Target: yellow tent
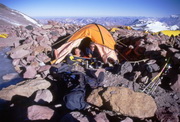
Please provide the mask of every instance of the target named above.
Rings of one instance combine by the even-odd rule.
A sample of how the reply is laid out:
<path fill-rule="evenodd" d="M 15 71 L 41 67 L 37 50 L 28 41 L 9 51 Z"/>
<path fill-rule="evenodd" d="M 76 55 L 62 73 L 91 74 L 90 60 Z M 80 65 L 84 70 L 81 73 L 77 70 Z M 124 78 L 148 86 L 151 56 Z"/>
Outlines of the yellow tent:
<path fill-rule="evenodd" d="M 112 36 L 108 31 L 106 28 L 101 25 L 97 24 L 91 24 L 87 25 L 82 28 L 73 35 L 68 41 L 69 43 L 69 41 L 73 41 L 78 39 L 82 39 L 88 37 L 95 43 L 102 45 L 103 45 L 112 49 L 114 49 L 115 42 Z"/>
<path fill-rule="evenodd" d="M 112 59 L 117 60 L 117 57 L 115 52 L 114 49 L 115 44 L 116 44 L 112 36 L 108 31 L 106 28 L 101 25 L 97 24 L 90 24 L 83 27 L 73 34 L 71 38 L 64 44 L 56 50 L 57 55 L 58 53 L 57 58 L 58 60 L 55 62 L 57 63 L 61 62 L 65 57 L 67 55 L 71 52 L 74 47 L 79 47 L 82 43 L 83 40 L 84 42 L 83 43 L 86 43 L 85 37 L 86 38 L 90 38 L 91 41 L 94 42 L 104 62 L 107 62 L 107 58 L 114 58 Z"/>
<path fill-rule="evenodd" d="M 126 26 L 125 29 L 129 30 L 133 30 L 132 29 L 130 26 Z"/>
<path fill-rule="evenodd" d="M 111 32 L 115 32 L 121 29 L 118 28 L 113 28 L 109 31 Z"/>
<path fill-rule="evenodd" d="M 162 31 L 159 31 L 162 33 L 168 36 L 174 35 L 175 36 L 179 35 L 180 34 L 180 30 L 173 30 L 175 31 L 171 30 L 166 30 Z"/>

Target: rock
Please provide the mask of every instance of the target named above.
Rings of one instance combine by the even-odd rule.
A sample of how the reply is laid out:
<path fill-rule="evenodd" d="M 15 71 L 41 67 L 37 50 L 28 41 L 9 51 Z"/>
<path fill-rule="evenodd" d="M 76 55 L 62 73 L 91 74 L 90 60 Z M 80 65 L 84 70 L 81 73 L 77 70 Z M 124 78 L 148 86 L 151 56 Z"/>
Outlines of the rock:
<path fill-rule="evenodd" d="M 10 56 L 12 59 L 16 59 L 17 58 L 18 59 L 23 58 L 31 53 L 29 50 L 19 49 L 21 50 L 18 50 L 14 52 L 12 52 Z"/>
<path fill-rule="evenodd" d="M 157 110 L 156 115 L 157 119 L 162 122 L 179 122 L 178 114 L 174 114 L 170 112 L 167 112 L 164 108 L 160 108 L 162 109 Z"/>
<path fill-rule="evenodd" d="M 36 67 L 34 67 L 30 65 L 31 66 L 27 66 L 26 69 L 25 73 L 23 74 L 23 78 L 34 78 L 36 76 L 37 72 L 35 68 Z"/>
<path fill-rule="evenodd" d="M 27 30 L 33 30 L 33 26 L 31 25 L 29 25 L 25 27 Z"/>
<path fill-rule="evenodd" d="M 44 65 L 46 66 L 41 66 L 38 71 L 39 72 L 46 71 L 50 69 L 52 67 L 49 65 Z"/>
<path fill-rule="evenodd" d="M 173 63 L 176 65 L 180 65 L 180 53 L 175 53 L 175 54 L 172 59 L 173 59 Z"/>
<path fill-rule="evenodd" d="M 52 102 L 53 98 L 53 97 L 52 93 L 48 90 L 46 89 L 44 90 L 40 89 L 42 90 L 38 90 L 35 96 L 35 97 L 34 101 L 40 104 L 47 103 L 48 103 Z"/>
<path fill-rule="evenodd" d="M 41 34 L 36 30 L 35 30 L 31 33 L 38 36 L 41 36 Z"/>
<path fill-rule="evenodd" d="M 44 47 L 40 46 L 36 47 L 34 47 L 33 50 L 33 55 L 35 56 L 43 52 L 44 51 Z"/>
<path fill-rule="evenodd" d="M 176 53 L 180 51 L 179 50 L 171 47 L 172 48 L 168 48 L 167 55 L 171 57 Z"/>
<path fill-rule="evenodd" d="M 9 73 L 11 74 L 7 74 L 2 77 L 3 80 L 8 81 L 12 80 L 18 77 L 19 76 L 18 73 Z"/>
<path fill-rule="evenodd" d="M 54 26 L 50 25 L 45 25 L 41 27 L 43 28 L 41 29 L 48 30 L 46 29 L 50 29 Z"/>
<path fill-rule="evenodd" d="M 0 99 L 1 99 L 5 100 L 10 101 L 13 96 L 16 95 L 24 96 L 28 97 L 30 96 L 36 91 L 40 89 L 48 89 L 46 88 L 50 87 L 51 84 L 46 80 L 42 79 L 36 79 L 34 80 L 29 80 L 23 81 L 15 85 L 12 85 L 8 87 L 1 90 L 0 93 Z"/>
<path fill-rule="evenodd" d="M 26 66 L 27 64 L 26 60 L 24 59 L 20 59 L 20 63 L 19 64 L 23 66 Z"/>
<path fill-rule="evenodd" d="M 15 66 L 19 64 L 20 63 L 20 59 L 14 59 L 12 62 L 13 65 Z"/>
<path fill-rule="evenodd" d="M 23 40 L 23 38 L 15 37 L 9 37 L 7 38 L 0 38 L 0 47 L 6 47 L 11 46 L 15 46 L 15 44 L 19 44 L 19 41 L 22 40 Z"/>
<path fill-rule="evenodd" d="M 172 86 L 171 84 L 171 87 L 172 89 L 177 92 L 180 92 L 180 74 L 178 74 L 177 77 L 176 79 L 175 77 L 176 81 Z M 173 79 L 172 78 L 172 80 L 173 80 Z"/>
<path fill-rule="evenodd" d="M 27 110 L 27 115 L 29 120 L 50 120 L 54 114 L 54 110 L 53 110 L 50 108 L 45 106 L 33 105 L 31 106 L 29 106 Z"/>
<path fill-rule="evenodd" d="M 47 33 L 47 31 L 45 30 L 41 30 L 39 33 L 43 35 L 46 35 Z"/>
<path fill-rule="evenodd" d="M 37 57 L 39 60 L 45 63 L 49 62 L 51 60 L 46 54 L 42 53 L 40 53 Z"/>
<path fill-rule="evenodd" d="M 131 118 L 127 117 L 125 117 L 127 118 L 121 121 L 122 122 L 133 122 L 133 120 Z"/>
<path fill-rule="evenodd" d="M 89 97 L 88 95 L 87 102 L 99 107 L 104 107 L 111 110 L 115 111 L 116 113 L 120 113 L 126 116 L 136 117 L 141 118 L 153 117 L 157 108 L 156 104 L 154 100 L 151 96 L 149 96 L 146 94 L 137 92 L 133 92 L 133 91 L 127 88 L 121 87 L 109 87 L 106 89 L 100 88 L 93 90 Z"/>
<path fill-rule="evenodd" d="M 87 102 L 88 102 L 98 107 L 101 107 L 103 105 L 103 101 L 100 95 L 99 96 L 99 92 L 103 90 L 103 88 L 99 87 L 101 88 L 95 89 L 93 90 L 89 96 L 88 95 Z"/>
<path fill-rule="evenodd" d="M 107 118 L 106 114 L 102 112 L 98 114 L 97 114 L 94 119 L 95 119 L 96 122 L 109 122 L 109 120 Z"/>
<path fill-rule="evenodd" d="M 45 38 L 42 36 L 37 36 L 36 40 L 38 41 L 36 42 L 39 42 L 43 40 Z"/>
<path fill-rule="evenodd" d="M 80 112 L 75 111 L 70 113 L 69 113 L 64 116 L 63 117 L 60 122 L 90 122 L 88 118 L 86 117 L 88 116 L 86 116 Z"/>
<path fill-rule="evenodd" d="M 48 51 L 51 51 L 52 49 L 52 47 L 43 41 L 42 41 L 38 44 Z"/>
<path fill-rule="evenodd" d="M 59 36 L 59 31 L 55 30 L 56 31 L 52 31 L 49 33 L 53 36 Z"/>
<path fill-rule="evenodd" d="M 32 62 L 35 58 L 35 56 L 27 56 L 26 60 L 28 63 Z"/>

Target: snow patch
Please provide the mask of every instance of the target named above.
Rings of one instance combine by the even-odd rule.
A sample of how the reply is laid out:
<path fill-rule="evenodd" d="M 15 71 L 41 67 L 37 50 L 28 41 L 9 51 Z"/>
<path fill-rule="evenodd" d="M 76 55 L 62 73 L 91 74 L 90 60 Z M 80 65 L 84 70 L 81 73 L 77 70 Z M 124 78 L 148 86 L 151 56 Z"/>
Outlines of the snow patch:
<path fill-rule="evenodd" d="M 157 32 L 165 30 L 176 30 L 180 28 L 176 25 L 172 26 L 169 26 L 166 24 L 153 19 L 145 19 L 143 20 L 137 20 L 136 23 L 135 21 L 131 27 L 136 30 L 140 30 L 145 31 L 143 30 L 153 32 Z"/>
<path fill-rule="evenodd" d="M 176 25 L 174 25 L 169 28 L 172 30 L 178 30 L 180 28 Z"/>
<path fill-rule="evenodd" d="M 26 15 L 18 11 L 14 10 L 12 11 L 15 11 L 23 16 L 24 18 L 32 23 L 33 23 L 38 26 L 41 27 L 42 25 L 38 23 L 38 22 Z"/>

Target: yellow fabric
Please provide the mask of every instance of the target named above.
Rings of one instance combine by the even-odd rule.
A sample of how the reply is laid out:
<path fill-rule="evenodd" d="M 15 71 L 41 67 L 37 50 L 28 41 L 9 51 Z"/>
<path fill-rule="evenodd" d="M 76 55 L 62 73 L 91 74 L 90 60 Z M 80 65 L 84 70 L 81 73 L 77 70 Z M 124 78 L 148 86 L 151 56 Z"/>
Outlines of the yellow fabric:
<path fill-rule="evenodd" d="M 115 42 L 112 36 L 108 31 L 107 29 L 100 25 L 96 24 L 90 24 L 88 25 L 87 25 L 82 28 L 75 33 L 68 41 L 68 42 L 77 40 L 78 39 L 82 39 L 86 37 L 88 37 L 95 43 L 106 46 L 107 47 L 114 50 Z"/>
<path fill-rule="evenodd" d="M 121 29 L 118 28 L 113 28 L 109 31 L 112 32 L 116 32 L 116 31 Z"/>
<path fill-rule="evenodd" d="M 8 34 L 0 34 L 0 38 L 7 38 L 8 36 Z"/>
<path fill-rule="evenodd" d="M 124 27 L 129 30 L 133 29 L 129 26 Z"/>
<path fill-rule="evenodd" d="M 180 30 L 173 30 L 175 31 L 171 30 L 165 30 L 163 31 L 159 31 L 162 33 L 170 37 L 172 35 L 176 36 L 180 34 Z"/>

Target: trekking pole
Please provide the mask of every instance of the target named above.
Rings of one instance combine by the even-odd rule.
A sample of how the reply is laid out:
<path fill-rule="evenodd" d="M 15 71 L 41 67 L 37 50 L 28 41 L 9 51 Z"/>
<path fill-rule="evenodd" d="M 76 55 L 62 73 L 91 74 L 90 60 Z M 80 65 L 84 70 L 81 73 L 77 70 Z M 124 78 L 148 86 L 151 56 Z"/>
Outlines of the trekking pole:
<path fill-rule="evenodd" d="M 161 82 L 161 78 L 159 78 L 152 90 L 151 93 L 153 95 L 155 91 Z"/>
<path fill-rule="evenodd" d="M 142 91 L 143 92 L 149 91 L 147 90 L 149 89 L 153 89 L 153 88 L 156 83 L 156 81 L 155 83 L 156 79 L 160 77 L 164 71 L 167 66 L 169 62 L 170 58 L 169 57 L 168 61 L 167 61 L 162 69 L 151 81 Z"/>

